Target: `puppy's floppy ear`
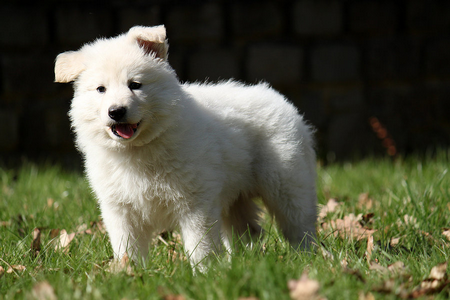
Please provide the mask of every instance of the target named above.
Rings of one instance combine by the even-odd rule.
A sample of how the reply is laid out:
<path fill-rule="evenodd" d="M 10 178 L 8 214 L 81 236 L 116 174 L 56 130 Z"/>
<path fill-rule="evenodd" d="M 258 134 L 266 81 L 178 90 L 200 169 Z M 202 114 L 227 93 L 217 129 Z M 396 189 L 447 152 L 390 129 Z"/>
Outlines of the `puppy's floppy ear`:
<path fill-rule="evenodd" d="M 81 72 L 85 70 L 85 66 L 82 61 L 82 54 L 78 51 L 68 51 L 58 55 L 56 59 L 55 66 L 55 82 L 65 83 L 70 82 L 74 80 L 78 77 Z"/>
<path fill-rule="evenodd" d="M 168 44 L 166 38 L 166 30 L 163 24 L 159 26 L 150 27 L 138 26 L 133 27 L 127 32 L 128 37 L 136 41 L 140 47 L 144 50 L 146 54 L 151 55 L 155 55 L 155 57 L 165 60 L 167 59 L 168 48 Z"/>

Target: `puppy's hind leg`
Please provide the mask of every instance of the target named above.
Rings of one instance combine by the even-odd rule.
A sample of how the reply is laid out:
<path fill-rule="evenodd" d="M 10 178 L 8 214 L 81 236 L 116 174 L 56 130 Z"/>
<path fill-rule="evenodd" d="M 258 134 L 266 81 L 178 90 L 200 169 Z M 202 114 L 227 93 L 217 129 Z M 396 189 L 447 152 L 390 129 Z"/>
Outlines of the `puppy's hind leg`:
<path fill-rule="evenodd" d="M 312 243 L 316 238 L 316 233 L 315 229 L 317 214 L 315 185 L 313 183 L 308 185 L 282 185 L 278 189 L 265 194 L 263 200 L 270 213 L 275 217 L 276 221 L 285 237 L 289 242 L 293 248 L 308 250 Z"/>
<path fill-rule="evenodd" d="M 260 236 L 262 233 L 262 229 L 259 223 L 259 217 L 260 209 L 249 196 L 245 196 L 241 194 L 237 200 L 232 204 L 228 211 L 222 213 L 222 217 L 223 221 L 222 225 L 222 229 L 224 244 L 228 251 L 232 251 L 234 242 L 245 241 L 243 243 L 252 245 Z"/>
<path fill-rule="evenodd" d="M 215 253 L 221 253 L 221 244 L 220 233 L 221 223 L 220 212 L 216 212 L 211 210 L 205 210 L 197 208 L 187 212 L 183 215 L 179 222 L 180 228 L 185 250 L 192 266 L 202 272 L 206 270 L 207 260 Z"/>

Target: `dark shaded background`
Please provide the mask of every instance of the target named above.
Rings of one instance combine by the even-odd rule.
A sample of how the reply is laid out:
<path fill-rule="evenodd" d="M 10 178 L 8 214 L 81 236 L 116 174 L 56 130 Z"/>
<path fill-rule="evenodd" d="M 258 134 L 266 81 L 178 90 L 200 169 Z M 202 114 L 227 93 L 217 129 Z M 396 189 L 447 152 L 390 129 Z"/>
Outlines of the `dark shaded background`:
<path fill-rule="evenodd" d="M 3 162 L 25 156 L 32 159 L 53 157 L 69 161 L 79 158 L 74 147 L 67 114 L 72 94 L 72 85 L 53 83 L 53 64 L 57 53 L 77 49 L 83 44 L 99 37 L 109 37 L 128 30 L 133 25 L 166 25 L 170 44 L 169 59 L 181 81 L 215 80 L 233 77 L 251 84 L 264 79 L 292 100 L 317 129 L 318 153 L 329 160 L 350 158 L 355 155 L 408 153 L 450 145 L 450 0 L 365 1 L 361 0 L 204 1 L 56 1 L 2 1 L 0 5 L 0 151 Z"/>

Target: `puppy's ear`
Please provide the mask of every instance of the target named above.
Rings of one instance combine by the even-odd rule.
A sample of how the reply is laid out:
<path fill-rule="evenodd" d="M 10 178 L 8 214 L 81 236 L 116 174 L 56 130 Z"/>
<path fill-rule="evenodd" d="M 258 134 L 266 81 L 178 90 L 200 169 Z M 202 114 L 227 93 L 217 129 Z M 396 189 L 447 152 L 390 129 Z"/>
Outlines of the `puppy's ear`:
<path fill-rule="evenodd" d="M 131 28 L 127 34 L 129 38 L 135 40 L 138 44 L 148 55 L 152 55 L 163 60 L 167 59 L 168 48 L 168 44 L 166 38 L 166 30 L 163 24 L 159 26 L 150 27 L 136 26 Z"/>
<path fill-rule="evenodd" d="M 57 56 L 55 64 L 55 82 L 65 83 L 70 82 L 74 80 L 78 77 L 81 72 L 85 70 L 85 66 L 82 61 L 82 54 L 78 51 L 69 51 L 60 54 Z"/>

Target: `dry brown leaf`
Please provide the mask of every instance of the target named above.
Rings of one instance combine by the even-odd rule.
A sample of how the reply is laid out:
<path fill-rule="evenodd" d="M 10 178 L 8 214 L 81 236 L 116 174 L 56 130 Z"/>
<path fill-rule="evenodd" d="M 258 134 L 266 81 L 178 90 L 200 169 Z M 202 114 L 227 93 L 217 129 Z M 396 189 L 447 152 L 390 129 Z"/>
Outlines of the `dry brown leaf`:
<path fill-rule="evenodd" d="M 76 232 L 77 233 L 84 233 L 88 228 L 87 224 L 82 224 L 78 226 L 77 225 Z"/>
<path fill-rule="evenodd" d="M 53 205 L 54 203 L 54 201 L 52 198 L 48 198 L 47 201 L 47 205 L 50 209 Z"/>
<path fill-rule="evenodd" d="M 388 266 L 387 269 L 392 273 L 401 273 L 405 270 L 405 266 L 403 262 L 402 261 L 398 261 Z"/>
<path fill-rule="evenodd" d="M 101 232 L 102 234 L 106 234 L 106 229 L 104 225 L 103 221 L 95 221 L 90 223 L 92 228 L 97 230 Z"/>
<path fill-rule="evenodd" d="M 9 274 L 10 274 L 14 272 L 15 271 L 23 271 L 27 268 L 25 266 L 21 265 L 10 265 L 7 271 L 5 272 Z"/>
<path fill-rule="evenodd" d="M 367 256 L 367 260 L 370 261 L 371 259 L 372 254 L 374 247 L 374 240 L 372 235 L 371 234 L 368 238 L 367 243 L 367 250 L 366 248 Z"/>
<path fill-rule="evenodd" d="M 161 299 L 166 300 L 185 300 L 186 298 L 182 295 L 166 295 Z"/>
<path fill-rule="evenodd" d="M 75 233 L 70 233 L 69 235 L 65 229 L 64 229 L 60 231 L 60 234 L 58 238 L 56 243 L 55 250 L 62 250 L 66 253 L 69 249 L 69 245 L 75 236 Z"/>
<path fill-rule="evenodd" d="M 429 279 L 439 280 L 443 280 L 446 276 L 447 267 L 448 263 L 446 262 L 444 262 L 432 268 L 431 273 L 430 271 Z"/>
<path fill-rule="evenodd" d="M 322 207 L 318 215 L 318 220 L 320 221 L 324 219 L 327 215 L 328 213 L 335 212 L 337 207 L 341 204 L 334 199 L 332 198 L 330 199 L 329 199 L 326 205 L 322 206 Z"/>
<path fill-rule="evenodd" d="M 366 295 L 363 291 L 359 292 L 358 300 L 375 300 L 375 298 L 373 294 L 369 292 Z"/>
<path fill-rule="evenodd" d="M 341 260 L 340 264 L 342 268 L 346 269 L 348 266 L 348 262 L 346 258 L 345 258 Z"/>
<path fill-rule="evenodd" d="M 369 270 L 376 271 L 382 273 L 388 273 L 388 268 L 385 267 L 375 262 L 370 262 Z"/>
<path fill-rule="evenodd" d="M 339 234 L 342 238 L 346 238 L 350 237 L 355 238 L 359 240 L 365 239 L 373 235 L 376 231 L 376 230 L 366 228 L 362 226 L 360 222 L 362 218 L 362 213 L 356 216 L 352 213 L 344 217 L 344 219 L 331 220 L 329 223 L 323 223 L 322 228 L 327 231 L 334 231 L 336 237 Z"/>
<path fill-rule="evenodd" d="M 401 238 L 399 237 L 395 238 L 391 238 L 390 242 L 390 246 L 393 247 L 397 246 L 399 243 Z"/>
<path fill-rule="evenodd" d="M 9 221 L 0 221 L 0 227 L 7 227 L 11 225 L 11 222 Z"/>
<path fill-rule="evenodd" d="M 372 209 L 373 205 L 373 201 L 370 197 L 369 199 L 369 193 L 363 193 L 359 195 L 358 200 L 358 207 L 363 210 L 368 210 Z"/>
<path fill-rule="evenodd" d="M 32 298 L 38 300 L 56 300 L 57 298 L 55 294 L 54 288 L 46 281 L 42 281 L 34 285 L 32 291 Z"/>
<path fill-rule="evenodd" d="M 417 218 L 415 218 L 412 216 L 410 216 L 406 214 L 403 218 L 406 225 L 416 225 L 417 223 Z"/>
<path fill-rule="evenodd" d="M 318 292 L 319 292 L 320 286 L 318 281 L 309 279 L 307 274 L 308 273 L 304 272 L 299 280 L 289 280 L 288 284 L 289 292 L 290 296 L 292 300 L 309 300 L 320 299 Z"/>
<path fill-rule="evenodd" d="M 41 232 L 39 228 L 35 228 L 32 233 L 32 238 L 33 238 L 31 246 L 31 253 L 35 256 L 40 252 L 41 248 L 41 241 L 40 236 L 41 238 Z"/>
<path fill-rule="evenodd" d="M 50 238 L 53 239 L 59 236 L 60 234 L 60 230 L 58 229 L 51 229 L 50 234 Z"/>
<path fill-rule="evenodd" d="M 442 236 L 443 234 L 449 242 L 450 240 L 450 228 L 443 228 Z"/>
<path fill-rule="evenodd" d="M 129 258 L 127 253 L 126 252 L 120 260 L 116 259 L 112 260 L 106 270 L 108 272 L 113 273 L 117 273 L 124 272 L 128 275 L 134 276 L 132 275 L 134 275 L 131 267 Z"/>
<path fill-rule="evenodd" d="M 417 298 L 426 295 L 437 293 L 444 289 L 446 286 L 450 285 L 450 281 L 447 278 L 447 269 L 448 263 L 444 262 L 433 267 L 428 278 L 421 282 L 421 284 L 416 288 L 414 290 L 409 296 L 411 298 Z"/>

